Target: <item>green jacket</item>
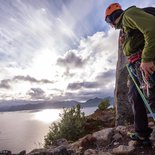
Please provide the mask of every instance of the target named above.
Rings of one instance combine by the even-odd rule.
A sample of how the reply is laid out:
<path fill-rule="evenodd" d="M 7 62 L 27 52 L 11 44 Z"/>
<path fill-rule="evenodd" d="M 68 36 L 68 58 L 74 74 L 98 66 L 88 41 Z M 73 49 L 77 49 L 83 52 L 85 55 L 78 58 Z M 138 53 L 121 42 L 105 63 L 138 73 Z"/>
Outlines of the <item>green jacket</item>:
<path fill-rule="evenodd" d="M 129 56 L 134 53 L 140 50 L 141 48 L 142 52 L 142 61 L 145 62 L 151 61 L 155 60 L 155 17 L 152 15 L 147 13 L 141 9 L 134 6 L 133 6 L 124 11 L 124 12 L 121 16 L 120 20 L 117 26 L 117 28 L 123 28 L 124 31 L 126 35 L 125 40 L 122 47 L 123 47 L 124 54 L 127 56 Z M 138 28 L 138 33 L 134 33 L 135 30 L 136 32 Z"/>

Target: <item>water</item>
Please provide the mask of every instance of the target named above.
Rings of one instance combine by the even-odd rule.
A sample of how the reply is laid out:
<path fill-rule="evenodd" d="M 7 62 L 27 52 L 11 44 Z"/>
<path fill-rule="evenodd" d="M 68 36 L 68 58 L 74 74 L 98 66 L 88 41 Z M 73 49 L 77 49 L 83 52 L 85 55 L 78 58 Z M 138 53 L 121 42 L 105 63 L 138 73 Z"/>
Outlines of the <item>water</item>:
<path fill-rule="evenodd" d="M 43 147 L 44 137 L 47 133 L 49 129 L 49 126 L 53 121 L 57 121 L 59 119 L 59 115 L 62 111 L 62 109 L 44 109 L 46 110 L 30 111 L 26 111 L 10 112 L 6 112 L 0 113 L 0 150 L 10 150 L 14 153 L 18 153 L 23 150 L 27 150 L 27 153 L 33 149 Z M 97 108 L 98 107 L 88 107 L 81 110 L 87 115 L 88 115 L 94 112 Z"/>

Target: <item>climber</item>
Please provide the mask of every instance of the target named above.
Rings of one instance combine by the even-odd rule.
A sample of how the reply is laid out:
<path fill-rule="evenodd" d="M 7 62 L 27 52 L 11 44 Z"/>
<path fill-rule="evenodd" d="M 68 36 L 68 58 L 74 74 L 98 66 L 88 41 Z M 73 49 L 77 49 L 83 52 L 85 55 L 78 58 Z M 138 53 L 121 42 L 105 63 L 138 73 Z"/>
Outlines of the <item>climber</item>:
<path fill-rule="evenodd" d="M 155 54 L 155 17 L 144 9 L 139 8 L 135 6 L 130 7 L 124 11 L 119 3 L 111 3 L 107 8 L 105 12 L 105 20 L 111 27 L 116 29 L 120 29 L 119 44 L 120 44 L 124 54 L 127 56 L 129 62 L 133 69 L 135 75 L 135 79 L 139 85 L 139 86 L 143 92 L 145 97 L 149 103 L 152 110 L 155 110 L 155 74 L 154 70 Z M 140 95 L 137 90 L 133 81 L 129 77 L 128 82 L 129 91 L 128 96 L 129 102 L 132 104 L 134 117 L 134 123 L 135 133 L 130 134 L 130 138 L 139 142 L 143 145 L 151 145 L 150 136 L 153 130 L 148 125 L 147 111 Z"/>

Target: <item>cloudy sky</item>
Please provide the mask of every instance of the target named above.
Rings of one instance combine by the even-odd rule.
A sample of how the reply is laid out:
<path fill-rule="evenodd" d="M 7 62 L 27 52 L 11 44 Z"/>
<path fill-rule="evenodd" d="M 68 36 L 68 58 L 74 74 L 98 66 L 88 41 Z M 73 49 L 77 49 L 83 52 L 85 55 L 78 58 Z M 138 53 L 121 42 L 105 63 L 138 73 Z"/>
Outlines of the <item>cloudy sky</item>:
<path fill-rule="evenodd" d="M 115 83 L 115 71 L 117 59 L 117 43 L 118 31 L 112 30 L 104 21 L 104 12 L 106 7 L 112 2 L 120 2 L 124 10 L 131 5 L 135 5 L 141 7 L 150 6 L 154 6 L 155 4 L 154 0 L 129 0 L 131 1 L 118 0 L 114 1 L 110 0 L 0 0 L 0 76 L 0 100 L 52 100 L 68 100 L 73 99 L 79 101 L 83 101 L 91 98 L 98 97 L 113 96 L 113 94 Z"/>

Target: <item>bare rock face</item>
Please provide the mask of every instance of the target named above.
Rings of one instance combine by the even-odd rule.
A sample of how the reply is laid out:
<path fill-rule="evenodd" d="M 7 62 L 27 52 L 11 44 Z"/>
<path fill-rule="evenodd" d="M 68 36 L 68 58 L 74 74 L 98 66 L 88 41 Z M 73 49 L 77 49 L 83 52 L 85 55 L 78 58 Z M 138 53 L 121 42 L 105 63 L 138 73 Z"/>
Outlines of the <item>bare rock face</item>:
<path fill-rule="evenodd" d="M 115 125 L 125 125 L 126 122 L 130 121 L 131 117 L 132 117 L 132 113 L 131 106 L 128 101 L 128 97 L 127 95 L 128 91 L 127 82 L 128 73 L 127 69 L 125 65 L 127 64 L 127 58 L 124 56 L 121 44 L 119 41 L 118 56 L 118 58 L 116 70 L 116 77 L 115 94 L 115 102 L 116 116 L 116 120 Z"/>
<path fill-rule="evenodd" d="M 115 129 L 118 133 L 125 134 L 127 131 L 128 130 L 126 126 L 119 125 L 121 126 L 117 126 Z"/>

